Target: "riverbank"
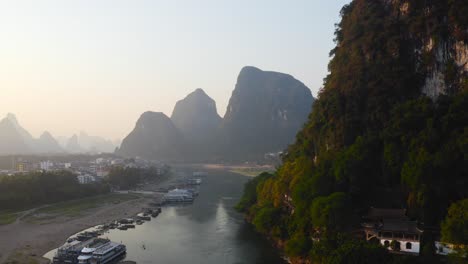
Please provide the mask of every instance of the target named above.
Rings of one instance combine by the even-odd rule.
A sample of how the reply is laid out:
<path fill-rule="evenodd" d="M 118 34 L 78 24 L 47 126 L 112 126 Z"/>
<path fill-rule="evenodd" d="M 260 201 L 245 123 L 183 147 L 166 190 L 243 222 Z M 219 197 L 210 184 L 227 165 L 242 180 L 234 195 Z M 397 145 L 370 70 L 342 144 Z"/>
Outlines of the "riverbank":
<path fill-rule="evenodd" d="M 17 263 L 44 264 L 49 263 L 48 259 L 41 257 L 47 252 L 62 245 L 68 237 L 90 227 L 111 222 L 123 218 L 135 216 L 149 206 L 149 204 L 163 194 L 155 193 L 147 195 L 136 192 L 125 193 L 120 192 L 48 205 L 35 208 L 25 211 L 15 213 L 16 220 L 10 220 L 5 224 L 0 226 L 0 263 L 12 264 Z M 145 190 L 154 191 L 162 186 L 168 186 L 179 178 L 177 174 L 171 173 L 155 182 L 146 186 Z"/>
<path fill-rule="evenodd" d="M 82 230 L 90 227 L 133 215 L 137 214 L 149 203 L 150 199 L 140 196 L 128 197 L 128 195 L 110 194 L 113 198 L 108 200 L 106 196 L 99 197 L 105 202 L 92 205 L 92 207 L 88 201 L 82 202 L 78 199 L 68 206 L 67 204 L 58 204 L 29 210 L 16 219 L 15 223 L 0 226 L 0 234 L 2 234 L 0 241 L 0 263 L 47 263 L 50 261 L 41 256 L 52 249 L 62 245 L 68 237 Z M 85 209 L 80 211 L 78 205 L 84 205 Z M 116 200 L 121 197 L 121 202 Z M 113 202 L 106 202 L 110 200 Z"/>
<path fill-rule="evenodd" d="M 202 179 L 202 183 L 197 187 L 199 194 L 193 203 L 184 205 L 167 205 L 162 208 L 162 212 L 155 218 L 127 230 L 111 229 L 102 236 L 116 242 L 121 242 L 127 246 L 126 260 L 130 260 L 140 263 L 201 263 L 208 264 L 231 263 L 255 263 L 286 264 L 264 237 L 253 231 L 251 226 L 245 223 L 242 214 L 238 213 L 234 208 L 249 177 L 223 170 L 208 170 L 191 167 L 172 167 L 177 174 L 181 176 L 180 181 L 175 181 L 174 185 L 181 184 L 186 177 L 192 177 L 194 171 Z"/>

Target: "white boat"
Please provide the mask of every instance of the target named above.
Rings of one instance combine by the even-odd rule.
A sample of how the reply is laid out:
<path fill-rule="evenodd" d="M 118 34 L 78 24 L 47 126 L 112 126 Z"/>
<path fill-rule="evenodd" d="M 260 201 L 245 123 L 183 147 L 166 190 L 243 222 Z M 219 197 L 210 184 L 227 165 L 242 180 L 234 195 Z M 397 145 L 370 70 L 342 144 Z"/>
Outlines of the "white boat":
<path fill-rule="evenodd" d="M 110 242 L 108 239 L 97 238 L 93 238 L 85 241 L 81 241 L 75 240 L 66 243 L 58 249 L 56 254 L 53 259 L 53 263 L 67 263 L 74 264 L 79 262 L 78 258 L 82 253 L 83 249 L 88 248 L 96 248 L 101 246 Z"/>
<path fill-rule="evenodd" d="M 164 195 L 163 199 L 165 203 L 182 203 L 191 202 L 194 200 L 192 192 L 188 191 L 190 190 L 182 189 L 176 189 L 178 188 L 171 190 L 166 194 Z"/>
<path fill-rule="evenodd" d="M 193 185 L 200 185 L 202 183 L 202 179 L 198 178 L 191 178 L 193 179 L 188 179 L 188 184 Z"/>
<path fill-rule="evenodd" d="M 104 264 L 109 263 L 119 258 L 120 258 L 126 254 L 126 246 L 122 244 L 110 241 L 109 242 L 98 247 L 94 248 L 87 247 L 82 249 L 81 254 L 78 258 L 78 264 Z"/>

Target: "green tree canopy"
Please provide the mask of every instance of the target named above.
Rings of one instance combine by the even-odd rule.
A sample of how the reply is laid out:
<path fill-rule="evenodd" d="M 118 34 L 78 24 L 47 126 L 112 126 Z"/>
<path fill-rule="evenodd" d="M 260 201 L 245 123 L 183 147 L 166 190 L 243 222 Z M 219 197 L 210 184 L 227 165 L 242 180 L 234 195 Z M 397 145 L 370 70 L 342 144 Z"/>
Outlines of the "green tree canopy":
<path fill-rule="evenodd" d="M 468 245 L 468 198 L 456 202 L 451 204 L 448 210 L 448 213 L 444 221 L 442 222 L 441 227 L 442 241 L 457 244 Z"/>

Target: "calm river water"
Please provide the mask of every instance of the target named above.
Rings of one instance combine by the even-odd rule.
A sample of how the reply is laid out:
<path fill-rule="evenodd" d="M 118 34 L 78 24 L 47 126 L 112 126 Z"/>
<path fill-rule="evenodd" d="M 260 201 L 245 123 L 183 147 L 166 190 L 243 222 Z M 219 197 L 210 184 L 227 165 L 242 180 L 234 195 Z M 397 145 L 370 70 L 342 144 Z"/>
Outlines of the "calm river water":
<path fill-rule="evenodd" d="M 241 196 L 244 183 L 250 178 L 238 174 L 222 171 L 207 171 L 200 189 L 200 193 L 194 203 L 186 206 L 172 207 L 163 207 L 162 213 L 155 219 L 127 231 L 113 230 L 103 235 L 114 241 L 124 243 L 127 247 L 127 260 L 135 261 L 140 264 L 152 263 L 165 264 L 179 264 L 183 263 L 200 264 L 240 264 L 263 263 L 274 264 L 285 263 L 278 254 L 277 250 L 270 246 L 266 240 L 252 230 L 251 226 L 245 223 L 241 214 L 235 211 L 233 207 Z M 51 252 L 46 255 L 50 257 Z"/>

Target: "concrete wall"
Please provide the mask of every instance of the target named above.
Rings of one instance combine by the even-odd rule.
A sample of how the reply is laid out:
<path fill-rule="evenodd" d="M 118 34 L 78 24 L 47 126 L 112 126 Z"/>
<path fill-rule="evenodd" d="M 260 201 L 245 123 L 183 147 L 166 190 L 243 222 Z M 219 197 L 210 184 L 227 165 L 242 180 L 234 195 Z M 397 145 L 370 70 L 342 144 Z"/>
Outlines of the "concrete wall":
<path fill-rule="evenodd" d="M 402 252 L 413 253 L 418 254 L 420 250 L 420 242 L 413 241 L 409 241 L 394 239 L 395 240 L 399 242 L 400 242 L 400 252 Z M 388 241 L 388 245 L 391 245 L 389 244 L 393 241 L 390 239 L 381 239 L 380 242 L 384 247 L 385 245 L 385 241 Z M 411 248 L 409 249 L 405 246 L 407 246 L 407 243 L 411 243 Z M 392 250 L 390 246 L 388 248 L 388 250 Z"/>

